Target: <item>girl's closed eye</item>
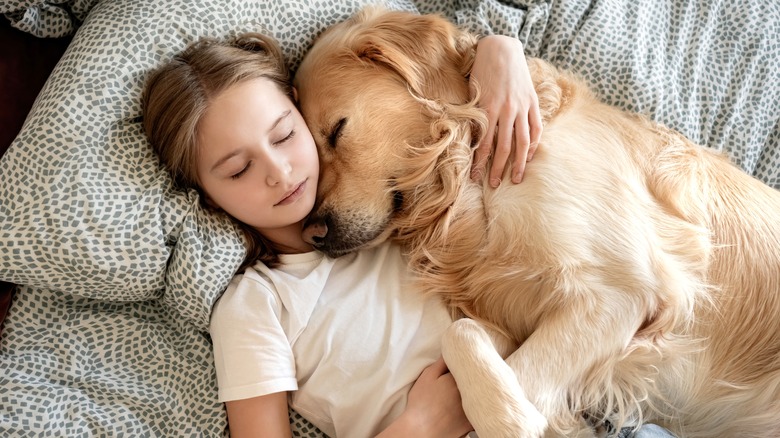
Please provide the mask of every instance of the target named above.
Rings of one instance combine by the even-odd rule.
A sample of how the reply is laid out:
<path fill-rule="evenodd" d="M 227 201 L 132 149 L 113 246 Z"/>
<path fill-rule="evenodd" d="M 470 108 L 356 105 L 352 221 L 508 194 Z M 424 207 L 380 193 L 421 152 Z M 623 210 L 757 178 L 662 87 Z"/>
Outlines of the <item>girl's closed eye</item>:
<path fill-rule="evenodd" d="M 289 134 L 287 135 L 282 139 L 278 141 L 274 142 L 274 145 L 279 145 L 284 143 L 288 141 L 294 137 L 296 133 L 295 129 L 291 130 Z"/>
<path fill-rule="evenodd" d="M 229 177 L 232 179 L 237 179 L 241 177 L 248 170 L 252 163 L 252 161 L 249 161 L 241 170 L 234 174 Z"/>

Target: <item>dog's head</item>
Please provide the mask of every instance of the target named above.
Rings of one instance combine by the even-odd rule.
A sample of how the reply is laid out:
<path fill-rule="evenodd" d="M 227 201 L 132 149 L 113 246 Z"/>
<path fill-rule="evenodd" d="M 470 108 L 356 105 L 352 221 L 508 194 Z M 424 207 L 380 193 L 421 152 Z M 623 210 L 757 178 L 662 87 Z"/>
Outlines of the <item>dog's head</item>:
<path fill-rule="evenodd" d="M 433 205 L 427 212 L 410 212 L 409 203 L 421 206 L 423 190 L 428 197 L 446 188 L 453 176 L 444 174 L 468 169 L 469 149 L 483 131 L 484 115 L 469 100 L 468 75 L 474 56 L 475 39 L 440 17 L 370 8 L 363 10 L 348 20 L 329 29 L 319 37 L 299 68 L 295 82 L 302 112 L 318 146 L 321 168 L 317 202 L 304 232 L 305 238 L 327 254 L 336 256 L 387 240 L 412 213 L 418 219 L 423 215 L 435 214 Z M 436 205 L 446 209 L 446 200 L 439 194 Z M 456 146 L 465 149 L 467 153 L 455 154 Z"/>

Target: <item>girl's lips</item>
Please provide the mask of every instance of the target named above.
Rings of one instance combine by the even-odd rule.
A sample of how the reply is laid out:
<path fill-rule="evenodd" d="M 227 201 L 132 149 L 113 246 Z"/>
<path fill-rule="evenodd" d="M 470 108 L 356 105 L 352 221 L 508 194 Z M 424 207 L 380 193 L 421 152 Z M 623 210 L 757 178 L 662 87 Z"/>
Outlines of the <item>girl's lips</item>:
<path fill-rule="evenodd" d="M 274 205 L 277 206 L 286 205 L 294 202 L 298 199 L 304 194 L 307 182 L 307 180 L 300 183 L 292 190 L 284 195 L 284 198 Z"/>

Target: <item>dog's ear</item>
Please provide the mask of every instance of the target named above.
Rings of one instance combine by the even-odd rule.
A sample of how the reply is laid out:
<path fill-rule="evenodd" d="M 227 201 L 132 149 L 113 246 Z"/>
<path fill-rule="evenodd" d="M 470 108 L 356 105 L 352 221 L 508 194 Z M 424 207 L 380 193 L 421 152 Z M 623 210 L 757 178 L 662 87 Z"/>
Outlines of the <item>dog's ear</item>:
<path fill-rule="evenodd" d="M 437 85 L 441 88 L 441 84 L 468 83 L 467 77 L 473 62 L 476 41 L 475 37 L 459 29 L 443 17 L 436 15 L 420 15 L 403 12 L 366 9 L 356 18 L 365 22 L 367 26 L 361 37 L 353 41 L 353 51 L 359 58 L 391 69 L 403 78 L 415 93 L 428 98 L 441 98 Z"/>

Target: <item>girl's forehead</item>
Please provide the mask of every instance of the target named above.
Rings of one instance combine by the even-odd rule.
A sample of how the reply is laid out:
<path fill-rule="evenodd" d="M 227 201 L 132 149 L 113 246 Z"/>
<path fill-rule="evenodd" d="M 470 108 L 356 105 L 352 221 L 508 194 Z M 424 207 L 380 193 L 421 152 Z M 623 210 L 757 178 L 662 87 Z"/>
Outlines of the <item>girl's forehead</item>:
<path fill-rule="evenodd" d="M 278 126 L 284 126 L 285 114 L 298 113 L 293 101 L 273 81 L 266 78 L 254 78 L 241 81 L 233 84 L 212 98 L 199 122 L 198 137 L 202 154 L 210 156 L 212 148 L 238 147 L 257 140 L 258 134 L 263 135 L 270 134 Z"/>

